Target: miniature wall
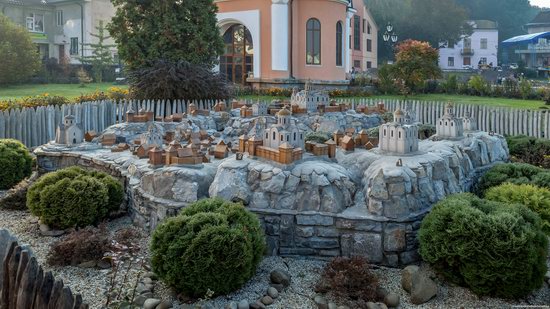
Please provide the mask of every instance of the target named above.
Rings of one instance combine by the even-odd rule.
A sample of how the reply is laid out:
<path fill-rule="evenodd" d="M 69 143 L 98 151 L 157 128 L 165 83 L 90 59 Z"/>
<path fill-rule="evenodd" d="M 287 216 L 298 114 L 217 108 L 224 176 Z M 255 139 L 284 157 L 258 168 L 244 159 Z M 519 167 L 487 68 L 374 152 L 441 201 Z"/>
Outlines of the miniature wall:
<path fill-rule="evenodd" d="M 68 308 L 83 309 L 88 308 L 87 304 L 83 303 L 82 297 L 78 294 L 74 296 L 69 287 L 63 285 L 62 280 L 55 280 L 51 272 L 46 272 L 38 263 L 29 250 L 19 245 L 15 238 L 6 230 L 1 229 L 0 232 L 0 261 L 2 261 L 0 269 L 0 308 L 19 308 L 30 309 L 34 308 L 38 309 L 47 308 Z"/>

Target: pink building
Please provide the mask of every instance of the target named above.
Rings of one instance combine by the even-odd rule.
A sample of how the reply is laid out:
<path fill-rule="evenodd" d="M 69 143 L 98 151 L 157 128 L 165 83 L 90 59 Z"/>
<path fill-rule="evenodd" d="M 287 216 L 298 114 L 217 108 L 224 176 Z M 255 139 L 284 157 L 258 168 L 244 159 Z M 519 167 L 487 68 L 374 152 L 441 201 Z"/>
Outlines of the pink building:
<path fill-rule="evenodd" d="M 354 68 L 359 71 L 377 67 L 377 26 L 362 0 L 214 0 L 219 9 L 218 22 L 225 44 L 225 53 L 220 59 L 219 70 L 227 75 L 229 79 L 236 83 L 249 83 L 256 88 L 273 86 L 280 87 L 303 84 L 308 78 L 315 84 L 338 87 L 347 85 L 346 74 Z"/>

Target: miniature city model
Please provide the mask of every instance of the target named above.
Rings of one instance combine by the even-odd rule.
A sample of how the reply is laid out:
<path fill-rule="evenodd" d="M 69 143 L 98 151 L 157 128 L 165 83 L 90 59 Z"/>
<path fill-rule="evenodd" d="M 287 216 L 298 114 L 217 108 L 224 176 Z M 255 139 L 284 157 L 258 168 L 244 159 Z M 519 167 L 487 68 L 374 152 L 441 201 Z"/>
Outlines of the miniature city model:
<path fill-rule="evenodd" d="M 64 144 L 70 146 L 84 142 L 83 141 L 84 136 L 83 134 L 83 130 L 80 124 L 76 123 L 75 117 L 71 115 L 66 115 L 64 119 L 63 123 L 59 124 L 59 125 L 56 131 L 56 137 L 55 142 L 58 144 Z"/>
<path fill-rule="evenodd" d="M 472 116 L 471 118 L 470 112 L 466 112 L 465 115 L 466 116 L 462 118 L 463 128 L 464 131 L 469 131 L 469 132 L 478 130 L 477 129 L 477 126 L 476 121 Z"/>
<path fill-rule="evenodd" d="M 319 106 L 329 106 L 329 94 L 325 91 L 320 91 L 312 90 L 309 80 L 305 85 L 305 89 L 297 93 L 294 90 L 291 97 L 291 105 L 296 106 L 300 113 L 306 113 L 304 112 L 312 113 L 318 111 Z"/>
<path fill-rule="evenodd" d="M 379 131 L 379 148 L 383 151 L 404 154 L 418 151 L 419 138 L 418 137 L 418 127 L 414 122 L 409 112 L 404 112 L 399 107 L 394 113 L 394 118 L 393 122 L 381 125 Z"/>
<path fill-rule="evenodd" d="M 437 136 L 440 138 L 459 138 L 463 137 L 463 120 L 455 116 L 453 111 L 453 107 L 451 103 L 447 103 L 444 114 L 440 119 L 439 117 L 436 127 Z"/>

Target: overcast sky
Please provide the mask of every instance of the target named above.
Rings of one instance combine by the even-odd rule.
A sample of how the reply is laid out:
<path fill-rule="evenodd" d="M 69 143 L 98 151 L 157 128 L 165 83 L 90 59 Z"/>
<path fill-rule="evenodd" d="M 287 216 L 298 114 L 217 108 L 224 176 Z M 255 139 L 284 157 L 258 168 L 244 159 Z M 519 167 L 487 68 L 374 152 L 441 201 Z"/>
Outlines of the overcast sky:
<path fill-rule="evenodd" d="M 530 0 L 531 4 L 534 5 L 541 7 L 545 7 L 550 8 L 550 0 Z"/>

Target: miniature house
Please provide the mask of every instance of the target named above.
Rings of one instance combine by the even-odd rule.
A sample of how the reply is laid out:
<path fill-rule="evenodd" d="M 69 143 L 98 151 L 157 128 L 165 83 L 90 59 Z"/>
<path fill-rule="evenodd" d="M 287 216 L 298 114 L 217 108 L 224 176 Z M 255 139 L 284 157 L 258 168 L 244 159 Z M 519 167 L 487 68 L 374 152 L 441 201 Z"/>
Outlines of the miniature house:
<path fill-rule="evenodd" d="M 324 91 L 320 91 L 312 90 L 309 80 L 305 85 L 305 89 L 297 93 L 294 91 L 291 97 L 291 105 L 297 105 L 299 109 L 305 110 L 307 112 L 317 112 L 320 105 L 325 106 L 329 106 L 329 97 L 328 93 Z"/>
<path fill-rule="evenodd" d="M 463 130 L 466 131 L 476 131 L 477 129 L 477 124 L 476 120 L 472 117 L 471 116 L 469 112 L 466 112 L 465 115 L 466 116 L 462 118 Z"/>
<path fill-rule="evenodd" d="M 228 147 L 224 141 L 222 140 L 215 146 L 214 151 L 214 155 L 216 159 L 223 159 L 227 157 L 229 151 Z"/>
<path fill-rule="evenodd" d="M 153 147 L 154 146 L 162 146 L 163 144 L 163 136 L 157 126 L 153 124 L 149 124 L 148 131 L 140 135 L 140 145 L 145 146 Z"/>
<path fill-rule="evenodd" d="M 268 114 L 268 103 L 266 102 L 259 102 L 252 105 L 252 116 L 264 116 Z"/>
<path fill-rule="evenodd" d="M 437 136 L 443 138 L 458 138 L 463 137 L 463 120 L 455 116 L 453 111 L 453 107 L 451 103 L 448 103 L 445 108 L 445 112 L 443 116 L 437 120 L 436 128 Z"/>
<path fill-rule="evenodd" d="M 70 146 L 76 144 L 82 143 L 84 138 L 83 130 L 79 123 L 78 125 L 75 120 L 75 117 L 71 115 L 64 116 L 64 121 L 58 127 L 56 131 L 56 137 L 55 142 L 59 144 L 65 144 Z"/>
<path fill-rule="evenodd" d="M 130 108 L 126 113 L 126 121 L 129 123 L 143 123 L 147 122 L 154 121 L 154 113 L 151 111 L 147 111 L 144 109 L 140 109 L 137 114 Z"/>
<path fill-rule="evenodd" d="M 293 123 L 291 123 L 291 112 L 285 107 L 277 113 L 277 124 L 271 125 L 271 127 L 265 130 L 263 136 L 263 146 L 273 148 L 277 148 L 284 143 L 288 143 L 294 147 L 299 148 L 304 148 L 304 135 L 302 131 Z"/>
<path fill-rule="evenodd" d="M 393 122 L 382 124 L 379 130 L 379 148 L 383 151 L 399 153 L 403 154 L 418 151 L 418 127 L 412 120 L 410 114 L 403 112 L 399 107 L 394 113 L 394 118 Z"/>

